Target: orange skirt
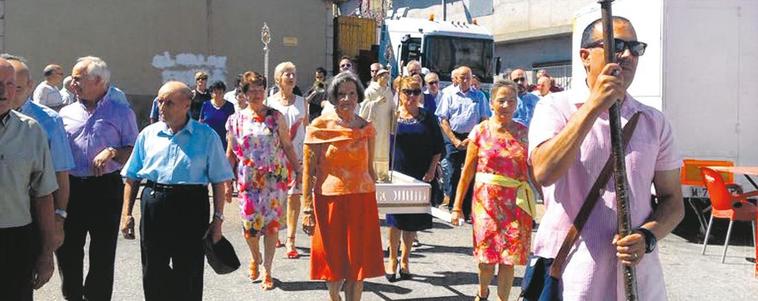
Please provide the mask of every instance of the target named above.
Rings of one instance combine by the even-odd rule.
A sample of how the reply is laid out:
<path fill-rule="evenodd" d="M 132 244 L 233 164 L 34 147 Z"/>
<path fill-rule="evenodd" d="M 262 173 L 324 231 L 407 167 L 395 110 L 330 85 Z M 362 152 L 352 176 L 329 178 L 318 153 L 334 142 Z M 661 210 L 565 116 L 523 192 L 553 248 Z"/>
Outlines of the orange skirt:
<path fill-rule="evenodd" d="M 311 269 L 310 276 L 312 280 L 338 281 L 343 279 L 356 281 L 384 275 L 383 257 L 377 207 L 374 192 L 368 193 L 350 194 L 335 196 L 314 195 L 314 209 L 316 224 L 311 247 Z"/>

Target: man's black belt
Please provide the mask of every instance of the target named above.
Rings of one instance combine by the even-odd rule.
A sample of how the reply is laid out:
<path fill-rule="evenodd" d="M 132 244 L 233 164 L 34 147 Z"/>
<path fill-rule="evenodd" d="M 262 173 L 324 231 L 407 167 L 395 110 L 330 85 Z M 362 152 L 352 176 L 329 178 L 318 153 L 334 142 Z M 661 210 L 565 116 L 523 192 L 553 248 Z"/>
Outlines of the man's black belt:
<path fill-rule="evenodd" d="M 462 140 L 468 138 L 469 134 L 468 132 L 466 133 L 462 133 L 453 131 L 454 136 L 458 139 Z"/>
<path fill-rule="evenodd" d="M 153 191 L 164 192 L 186 192 L 197 191 L 206 187 L 205 185 L 195 184 L 162 184 L 151 181 L 147 181 L 145 187 L 151 188 Z"/>

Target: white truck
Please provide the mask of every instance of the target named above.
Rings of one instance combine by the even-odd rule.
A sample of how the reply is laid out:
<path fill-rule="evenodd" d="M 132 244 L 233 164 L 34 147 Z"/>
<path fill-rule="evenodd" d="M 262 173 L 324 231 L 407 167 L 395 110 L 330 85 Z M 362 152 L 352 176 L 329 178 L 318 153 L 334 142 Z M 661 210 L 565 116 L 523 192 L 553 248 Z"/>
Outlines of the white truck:
<path fill-rule="evenodd" d="M 642 102 L 661 110 L 672 124 L 676 143 L 684 158 L 733 161 L 737 166 L 758 166 L 758 0 L 615 0 L 612 7 L 613 15 L 625 17 L 634 24 L 638 40 L 648 43 L 646 53 L 640 57 L 635 79 L 628 92 Z M 582 31 L 589 23 L 600 17 L 600 4 L 592 4 L 575 14 L 572 56 L 572 81 L 574 85 L 584 84 L 586 75 L 578 55 Z M 705 222 L 702 209 L 708 207 L 707 199 L 704 204 L 689 203 L 694 209 L 699 210 L 701 227 Z M 685 197 L 702 197 L 704 192 L 700 189 L 684 188 Z M 750 190 L 752 186 L 739 175 L 735 175 L 734 179 Z"/>
<path fill-rule="evenodd" d="M 380 44 L 378 56 L 381 64 L 387 66 L 391 66 L 391 74 L 394 79 L 402 69 L 403 64 L 411 60 L 418 60 L 422 66 L 439 75 L 442 87 L 451 83 L 450 74 L 456 66 L 464 65 L 471 67 L 473 74 L 480 78 L 482 85 L 482 90 L 488 91 L 496 70 L 493 57 L 494 49 L 494 39 L 489 30 L 482 26 L 472 23 L 453 21 L 436 21 L 424 19 L 402 17 L 397 19 L 391 18 L 385 20 L 380 33 Z"/>

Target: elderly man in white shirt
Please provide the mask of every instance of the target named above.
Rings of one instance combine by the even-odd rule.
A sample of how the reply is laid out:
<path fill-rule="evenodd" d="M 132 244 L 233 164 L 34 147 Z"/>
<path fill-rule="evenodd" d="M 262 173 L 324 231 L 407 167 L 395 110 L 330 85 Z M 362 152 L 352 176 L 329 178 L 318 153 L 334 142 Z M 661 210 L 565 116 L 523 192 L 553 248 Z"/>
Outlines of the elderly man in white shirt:
<path fill-rule="evenodd" d="M 43 70 L 43 74 L 45 78 L 35 89 L 33 93 L 33 101 L 51 108 L 58 112 L 64 104 L 61 94 L 57 87 L 57 86 L 61 84 L 64 75 L 62 67 L 59 65 L 52 64 L 46 66 Z"/>

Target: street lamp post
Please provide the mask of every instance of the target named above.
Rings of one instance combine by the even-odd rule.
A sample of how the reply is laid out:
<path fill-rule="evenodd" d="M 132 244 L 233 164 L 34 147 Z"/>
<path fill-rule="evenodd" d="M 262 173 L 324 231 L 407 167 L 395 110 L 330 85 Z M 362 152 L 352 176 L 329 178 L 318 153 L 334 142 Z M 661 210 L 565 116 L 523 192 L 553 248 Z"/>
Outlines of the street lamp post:
<path fill-rule="evenodd" d="M 269 48 L 268 46 L 270 42 L 271 38 L 270 30 L 265 21 L 261 31 L 261 40 L 264 45 L 263 52 L 264 50 L 264 75 L 267 82 L 269 78 Z M 268 90 L 268 83 L 267 85 L 266 93 Z"/>

